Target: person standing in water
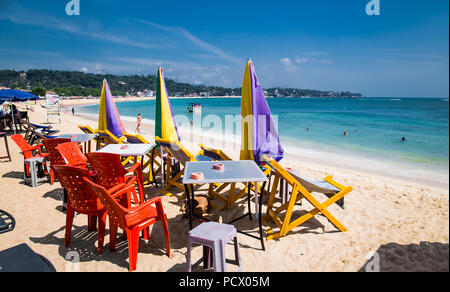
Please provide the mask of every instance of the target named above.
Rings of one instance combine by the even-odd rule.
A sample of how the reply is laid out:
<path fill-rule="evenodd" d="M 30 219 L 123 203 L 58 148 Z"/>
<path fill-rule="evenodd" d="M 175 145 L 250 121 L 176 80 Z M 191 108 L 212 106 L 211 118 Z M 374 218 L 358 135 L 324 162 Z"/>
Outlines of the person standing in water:
<path fill-rule="evenodd" d="M 137 119 L 137 125 L 136 132 L 139 133 L 140 133 L 140 129 L 142 121 L 142 118 L 140 113 L 139 112 Z"/>

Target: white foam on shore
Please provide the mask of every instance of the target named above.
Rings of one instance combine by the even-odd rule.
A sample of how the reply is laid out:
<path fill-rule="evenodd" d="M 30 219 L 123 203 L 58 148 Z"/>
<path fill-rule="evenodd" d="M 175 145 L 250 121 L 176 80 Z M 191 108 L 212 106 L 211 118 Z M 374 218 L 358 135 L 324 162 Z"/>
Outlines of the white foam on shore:
<path fill-rule="evenodd" d="M 350 151 L 335 152 L 331 150 L 322 149 L 311 143 L 310 147 L 305 146 L 292 143 L 286 143 L 282 141 L 286 156 L 299 161 L 307 161 L 312 163 L 325 165 L 371 173 L 378 175 L 405 180 L 412 182 L 420 182 L 429 185 L 446 188 L 448 187 L 449 175 L 448 170 L 440 169 L 421 168 L 417 165 L 410 163 L 397 160 L 392 160 L 388 158 L 372 158 L 361 153 L 350 152 Z M 240 133 L 234 134 L 226 134 L 215 131 L 205 131 L 198 128 L 188 127 L 180 127 L 179 131 L 182 138 L 186 143 L 195 144 L 203 143 L 210 147 L 221 149 L 227 149 L 233 151 L 240 151 L 241 143 L 241 138 Z"/>
<path fill-rule="evenodd" d="M 412 182 L 417 182 L 432 186 L 443 188 L 449 188 L 449 174 L 448 170 L 437 168 L 433 169 L 422 168 L 412 163 L 376 158 L 365 156 L 360 153 L 328 151 L 320 147 L 316 147 L 312 144 L 307 146 L 295 144 L 291 142 L 285 143 L 282 141 L 286 156 L 296 160 L 300 162 L 304 161 L 320 165 L 333 166 L 345 169 L 354 170 L 407 181 Z M 240 133 L 229 134 L 218 131 L 200 129 L 200 128 L 192 126 L 178 127 L 181 138 L 186 144 L 197 145 L 201 143 L 211 147 L 236 152 L 240 152 L 241 140 Z M 156 121 L 149 119 L 143 119 L 143 127 L 154 126 Z M 136 117 L 122 116 L 122 121 L 130 123 L 136 123 Z M 98 114 L 82 113 L 84 117 L 97 121 Z"/>

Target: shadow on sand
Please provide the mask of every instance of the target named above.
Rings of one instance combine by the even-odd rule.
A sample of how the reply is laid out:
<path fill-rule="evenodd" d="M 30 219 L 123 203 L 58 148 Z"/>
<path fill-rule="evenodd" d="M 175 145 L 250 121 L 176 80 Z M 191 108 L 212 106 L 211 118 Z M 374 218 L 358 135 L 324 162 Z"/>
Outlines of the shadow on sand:
<path fill-rule="evenodd" d="M 449 244 L 422 242 L 419 244 L 401 245 L 396 243 L 391 243 L 381 246 L 374 255 L 358 272 L 372 272 L 376 271 L 383 272 L 449 272 Z"/>

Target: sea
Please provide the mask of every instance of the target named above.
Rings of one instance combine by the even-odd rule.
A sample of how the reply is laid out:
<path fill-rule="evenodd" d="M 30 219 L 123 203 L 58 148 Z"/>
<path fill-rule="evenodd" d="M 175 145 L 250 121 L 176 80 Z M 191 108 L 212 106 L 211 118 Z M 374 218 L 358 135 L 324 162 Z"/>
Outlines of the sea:
<path fill-rule="evenodd" d="M 384 175 L 435 184 L 440 187 L 448 187 L 449 173 L 449 102 L 447 98 L 294 98 L 267 98 L 268 102 L 278 127 L 279 135 L 283 146 L 288 154 L 313 162 L 372 172 Z M 241 101 L 237 98 L 206 98 L 202 99 L 171 99 L 171 105 L 182 135 L 189 132 L 198 134 L 203 131 L 205 135 L 227 144 L 240 145 L 240 126 L 228 127 L 229 119 L 239 122 Z M 142 116 L 144 123 L 154 124 L 155 114 L 155 100 L 115 103 L 123 120 L 135 122 L 139 112 Z M 198 103 L 202 105 L 201 119 L 187 111 L 188 103 Z M 82 107 L 78 111 L 90 115 L 97 115 L 99 105 Z M 219 126 L 211 128 L 212 122 Z"/>

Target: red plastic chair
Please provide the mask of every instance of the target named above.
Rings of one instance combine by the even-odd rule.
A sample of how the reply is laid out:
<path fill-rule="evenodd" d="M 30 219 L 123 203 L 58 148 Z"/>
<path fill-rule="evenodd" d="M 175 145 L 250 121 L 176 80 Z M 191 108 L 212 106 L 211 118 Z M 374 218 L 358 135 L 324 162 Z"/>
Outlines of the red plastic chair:
<path fill-rule="evenodd" d="M 132 187 L 137 181 L 140 199 L 138 200 L 135 190 L 133 193 L 135 204 L 143 203 L 145 201 L 144 192 L 143 176 L 142 171 L 141 164 L 139 163 L 134 164 L 131 168 L 127 169 L 122 164 L 120 155 L 104 153 L 87 153 L 86 155 L 93 169 L 97 174 L 96 183 L 105 188 L 109 189 L 119 184 L 125 184 Z M 135 173 L 135 176 L 126 176 L 130 173 Z"/>
<path fill-rule="evenodd" d="M 31 146 L 25 139 L 22 135 L 18 134 L 19 135 L 15 135 L 11 136 L 11 138 L 17 145 L 19 147 L 21 151 L 24 156 L 24 160 L 36 157 L 47 157 L 50 155 L 47 153 L 43 153 L 42 147 L 44 147 L 44 145 L 42 144 Z M 26 178 L 30 176 L 29 171 L 29 165 L 25 165 Z M 35 155 L 32 153 L 36 151 L 37 150 L 39 154 Z"/>
<path fill-rule="evenodd" d="M 53 166 L 62 165 L 66 165 L 66 161 L 58 151 L 56 147 L 61 144 L 71 142 L 71 139 L 65 139 L 55 138 L 53 139 L 45 139 L 42 141 L 45 146 L 45 150 L 49 155 L 50 164 L 52 170 L 52 165 Z M 50 177 L 52 186 L 54 183 L 54 172 L 55 171 L 51 170 Z"/>
<path fill-rule="evenodd" d="M 83 154 L 78 144 L 73 142 L 69 142 L 67 143 L 59 144 L 56 148 L 60 155 L 64 158 L 66 165 L 71 166 L 83 167 L 87 167 L 88 165 L 88 161 L 87 157 Z"/>
<path fill-rule="evenodd" d="M 109 215 L 110 225 L 110 250 L 115 252 L 115 245 L 117 234 L 117 228 L 119 227 L 125 231 L 128 239 L 129 255 L 129 270 L 132 271 L 136 270 L 137 264 L 137 257 L 139 245 L 139 236 L 140 232 L 146 230 L 146 233 L 149 233 L 149 227 L 156 222 L 161 221 L 165 235 L 166 247 L 166 254 L 170 258 L 170 238 L 167 219 L 162 205 L 161 198 L 157 197 L 150 200 L 142 204 L 132 208 L 123 208 L 114 198 L 131 191 L 135 186 L 129 186 L 113 193 L 85 178 L 90 185 L 92 190 L 94 191 Z"/>
<path fill-rule="evenodd" d="M 82 214 L 88 215 L 88 222 L 89 230 L 92 231 L 96 229 L 90 225 L 98 219 L 98 252 L 101 253 L 103 248 L 107 213 L 95 194 L 83 178 L 90 178 L 89 172 L 87 169 L 68 166 L 52 165 L 51 167 L 56 175 L 63 188 L 67 191 L 68 199 L 66 214 L 65 246 L 69 246 L 70 242 L 72 225 L 73 224 L 74 212 Z"/>

